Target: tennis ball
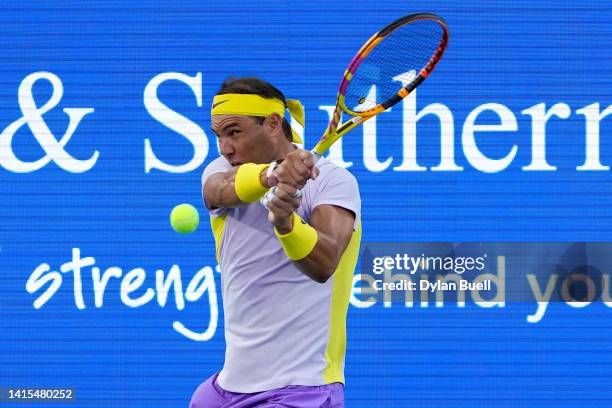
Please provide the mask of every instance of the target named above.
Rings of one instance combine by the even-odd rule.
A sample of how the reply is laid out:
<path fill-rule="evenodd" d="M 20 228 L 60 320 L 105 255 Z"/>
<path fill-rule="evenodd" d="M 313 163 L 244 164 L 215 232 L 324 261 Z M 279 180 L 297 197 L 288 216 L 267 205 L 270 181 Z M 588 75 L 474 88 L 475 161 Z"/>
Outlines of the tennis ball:
<path fill-rule="evenodd" d="M 196 208 L 189 204 L 184 203 L 174 207 L 170 215 L 170 222 L 173 229 L 177 232 L 183 234 L 188 234 L 194 232 L 197 228 L 199 224 L 199 214 Z"/>

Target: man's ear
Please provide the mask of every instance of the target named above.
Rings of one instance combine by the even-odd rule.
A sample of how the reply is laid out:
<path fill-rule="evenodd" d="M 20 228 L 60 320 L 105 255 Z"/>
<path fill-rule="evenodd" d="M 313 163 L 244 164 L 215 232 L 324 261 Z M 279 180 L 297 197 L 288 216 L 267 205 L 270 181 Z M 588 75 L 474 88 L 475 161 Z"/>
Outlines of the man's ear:
<path fill-rule="evenodd" d="M 264 121 L 264 125 L 269 133 L 276 135 L 277 133 L 284 134 L 282 123 L 283 123 L 283 119 L 280 115 L 276 113 L 271 113 Z"/>

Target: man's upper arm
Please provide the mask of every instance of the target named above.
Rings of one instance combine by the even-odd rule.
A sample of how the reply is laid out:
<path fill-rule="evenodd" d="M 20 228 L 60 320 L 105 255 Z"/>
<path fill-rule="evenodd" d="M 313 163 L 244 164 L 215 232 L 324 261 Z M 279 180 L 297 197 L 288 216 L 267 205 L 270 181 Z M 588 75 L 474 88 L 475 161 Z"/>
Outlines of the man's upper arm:
<path fill-rule="evenodd" d="M 222 181 L 226 174 L 232 167 L 230 163 L 223 157 L 219 157 L 212 161 L 205 169 L 202 175 L 202 182 L 201 180 L 202 188 L 203 200 L 206 207 L 212 214 L 220 213 L 222 209 L 212 206 L 210 201 L 206 197 L 211 197 L 215 193 L 211 190 L 215 184 Z"/>
<path fill-rule="evenodd" d="M 218 195 L 220 186 L 224 184 L 225 180 L 226 173 L 215 173 L 208 178 L 204 184 L 203 191 L 203 197 L 206 208 L 210 210 L 214 210 L 220 207 L 213 205 L 215 201 L 215 196 Z"/>
<path fill-rule="evenodd" d="M 358 185 L 354 176 L 346 170 L 341 168 L 335 168 L 329 172 L 313 192 L 315 194 L 311 198 L 311 205 L 312 211 L 310 219 L 310 223 L 314 228 L 323 233 L 337 243 L 338 260 L 347 247 L 361 215 L 361 202 Z"/>
<path fill-rule="evenodd" d="M 355 214 L 345 208 L 328 204 L 324 204 L 316 207 L 311 216 L 310 224 L 317 230 L 328 236 L 332 241 L 336 243 L 336 256 L 338 261 L 346 249 L 354 232 Z"/>

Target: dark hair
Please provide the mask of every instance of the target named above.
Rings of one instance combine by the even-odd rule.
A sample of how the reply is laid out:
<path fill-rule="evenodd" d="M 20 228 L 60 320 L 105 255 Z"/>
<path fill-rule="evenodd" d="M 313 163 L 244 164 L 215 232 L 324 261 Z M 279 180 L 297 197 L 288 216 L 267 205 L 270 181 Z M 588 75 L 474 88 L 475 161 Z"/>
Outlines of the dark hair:
<path fill-rule="evenodd" d="M 269 99 L 273 98 L 281 100 L 286 106 L 286 99 L 283 93 L 271 84 L 265 81 L 255 77 L 245 77 L 243 78 L 229 78 L 224 81 L 216 95 L 228 94 L 232 93 L 239 94 L 255 94 Z M 288 140 L 292 142 L 293 138 L 290 123 L 284 118 L 283 118 L 282 127 L 284 133 Z M 259 124 L 263 124 L 265 118 L 258 116 L 252 116 Z"/>

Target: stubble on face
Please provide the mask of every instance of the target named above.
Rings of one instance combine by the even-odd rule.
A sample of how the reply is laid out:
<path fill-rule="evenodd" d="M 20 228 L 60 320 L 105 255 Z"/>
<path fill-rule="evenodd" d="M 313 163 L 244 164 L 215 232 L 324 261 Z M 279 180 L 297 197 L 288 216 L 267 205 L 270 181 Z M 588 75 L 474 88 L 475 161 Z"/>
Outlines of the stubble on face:
<path fill-rule="evenodd" d="M 240 115 L 214 115 L 212 118 L 212 130 L 217 136 L 221 150 L 222 155 L 234 166 L 246 163 L 257 163 L 259 164 L 268 163 L 274 159 L 276 152 L 275 146 L 272 141 L 272 137 L 266 133 L 264 126 L 257 122 L 253 117 Z"/>

